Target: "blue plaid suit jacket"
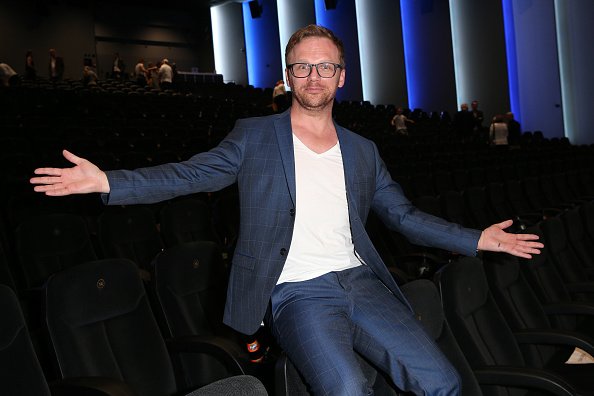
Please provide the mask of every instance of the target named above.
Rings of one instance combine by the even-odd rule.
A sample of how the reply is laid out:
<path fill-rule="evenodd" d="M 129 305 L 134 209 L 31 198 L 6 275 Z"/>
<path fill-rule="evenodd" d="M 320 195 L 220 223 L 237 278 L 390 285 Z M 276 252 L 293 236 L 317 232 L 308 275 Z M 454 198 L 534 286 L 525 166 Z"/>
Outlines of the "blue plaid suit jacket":
<path fill-rule="evenodd" d="M 266 312 L 271 294 L 281 273 L 291 243 L 296 207 L 296 194 L 293 143 L 289 111 L 278 115 L 239 120 L 232 131 L 218 146 L 207 152 L 197 154 L 184 162 L 134 170 L 107 171 L 111 192 L 103 198 L 106 204 L 152 203 L 195 192 L 215 191 L 237 182 L 240 196 L 240 231 L 232 263 L 224 319 L 226 323 L 240 332 L 251 334 L 257 330 Z M 389 227 L 403 233 L 413 243 L 442 248 L 468 255 L 475 255 L 480 231 L 467 229 L 421 212 L 412 206 L 397 183 L 392 180 L 373 142 L 336 125 L 343 161 L 352 237 L 357 252 L 389 289 L 401 300 L 408 304 L 374 247 L 364 227 L 370 210 L 374 210 Z"/>

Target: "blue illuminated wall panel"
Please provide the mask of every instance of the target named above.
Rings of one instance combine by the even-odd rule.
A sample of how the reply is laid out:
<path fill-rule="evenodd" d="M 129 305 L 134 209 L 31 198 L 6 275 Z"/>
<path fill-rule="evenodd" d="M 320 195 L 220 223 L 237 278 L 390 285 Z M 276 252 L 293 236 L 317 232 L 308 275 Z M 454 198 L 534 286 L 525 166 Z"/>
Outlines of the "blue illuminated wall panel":
<path fill-rule="evenodd" d="M 359 56 L 359 47 L 357 33 L 357 21 L 355 9 L 355 0 L 340 0 L 336 1 L 336 9 L 325 10 L 324 0 L 315 0 L 315 4 L 316 20 L 317 24 L 324 26 L 332 30 L 343 42 L 345 49 L 346 75 L 346 79 L 344 87 L 337 92 L 337 98 L 339 101 L 344 100 L 361 100 L 362 96 L 361 75 L 361 70 Z"/>
<path fill-rule="evenodd" d="M 449 5 L 447 0 L 401 0 L 402 22 L 409 103 L 411 108 L 420 108 L 426 111 L 436 111 L 447 110 L 451 113 L 457 109 L 455 91 L 456 93 L 450 22 Z"/>
<path fill-rule="evenodd" d="M 400 7 L 397 1 L 389 0 L 356 0 L 357 25 L 360 57 L 363 98 L 374 104 L 394 105 L 408 108 L 408 99 L 404 61 L 404 54 L 400 13 Z"/>
<path fill-rule="evenodd" d="M 526 0 L 521 1 L 503 0 L 505 20 L 511 107 L 516 119 L 521 123 L 523 130 L 528 131 L 540 130 L 548 138 L 563 136 L 563 121 L 561 103 L 561 86 L 556 35 L 555 20 L 554 0 L 540 0 L 536 1 Z"/>
<path fill-rule="evenodd" d="M 245 36 L 247 67 L 249 84 L 261 88 L 274 87 L 275 82 L 283 77 L 281 58 L 279 51 L 280 43 L 278 27 L 278 20 L 276 0 L 259 0 L 261 14 L 257 17 L 253 18 L 248 2 L 243 3 L 243 16 Z"/>

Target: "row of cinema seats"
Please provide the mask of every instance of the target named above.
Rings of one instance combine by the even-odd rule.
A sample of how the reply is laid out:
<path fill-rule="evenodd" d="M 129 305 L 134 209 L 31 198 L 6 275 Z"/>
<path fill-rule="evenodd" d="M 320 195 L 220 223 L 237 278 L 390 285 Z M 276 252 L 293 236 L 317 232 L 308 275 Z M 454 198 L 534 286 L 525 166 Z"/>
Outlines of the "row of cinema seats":
<path fill-rule="evenodd" d="M 483 259 L 492 293 L 507 304 L 495 303 L 486 285 L 480 259 L 468 258 L 454 261 L 440 271 L 438 277 L 446 315 L 455 335 L 462 333 L 460 338 L 453 337 L 443 315 L 435 286 L 421 280 L 407 282 L 402 286 L 420 318 L 462 375 L 466 395 L 507 394 L 493 385 L 511 385 L 521 387 L 550 389 L 553 394 L 577 394 L 572 390 L 575 386 L 588 388 L 590 372 L 586 366 L 561 365 L 576 345 L 589 352 L 594 352 L 592 341 L 582 334 L 591 334 L 591 320 L 577 317 L 594 310 L 594 306 L 584 302 L 576 305 L 569 295 L 553 304 L 538 300 L 538 294 L 550 294 L 549 285 L 564 285 L 561 274 L 556 275 L 554 258 L 559 250 L 548 243 L 551 238 L 562 240 L 560 235 L 548 234 L 546 222 L 560 219 L 553 218 L 528 231 L 540 234 L 550 247 L 533 260 L 522 262 L 508 256 L 492 254 Z M 80 360 L 101 356 L 105 346 L 91 338 L 97 330 L 92 326 L 106 326 L 112 343 L 122 325 L 130 333 L 147 335 L 148 324 L 138 318 L 144 315 L 132 309 L 142 298 L 141 311 L 146 311 L 147 298 L 135 264 L 128 260 L 113 259 L 80 264 L 52 275 L 44 287 L 46 296 L 48 325 L 57 358 L 62 375 L 75 382 L 76 386 L 88 386 L 73 379 L 88 374 L 80 365 Z M 172 254 L 175 258 L 163 266 L 158 258 L 155 265 L 155 281 L 171 282 L 157 293 L 162 305 L 168 299 L 188 298 L 188 291 L 198 284 L 212 284 L 206 274 L 196 275 L 197 250 L 190 246 L 210 243 L 195 243 L 169 250 L 159 256 Z M 294 369 L 285 358 L 278 361 L 276 389 L 277 394 L 296 394 L 295 389 L 304 390 Z M 567 312 L 581 315 L 562 315 L 559 320 L 548 320 L 544 305 L 554 317 Z M 389 388 L 382 377 L 372 371 L 376 381 Z M 73 344 L 87 346 L 83 351 L 72 351 Z M 191 307 L 192 316 L 208 307 Z M 183 363 L 182 367 L 196 367 L 193 360 Z M 199 258 L 199 268 L 210 261 L 206 258 Z M 50 319 L 59 310 L 61 319 L 57 321 Z M 586 284 L 576 291 L 594 290 Z M 592 212 L 585 212 L 583 217 L 592 220 Z M 170 317 L 166 321 L 170 327 L 176 319 Z M 108 376 L 128 380 L 111 372 Z M 122 356 L 137 356 L 129 350 Z M 147 348 L 147 341 L 143 338 L 141 348 Z M 550 275 L 543 285 L 543 273 Z M 113 295 L 103 294 L 103 290 L 113 291 Z M 559 343 L 570 347 L 550 347 Z M 161 269 L 168 272 L 169 276 L 160 274 Z M 125 347 L 138 346 L 124 342 Z M 67 381 L 58 386 L 71 386 Z M 130 323 L 124 320 L 123 316 L 130 317 Z M 550 346 L 533 346 L 542 343 Z M 141 325 L 137 332 L 134 325 Z"/>
<path fill-rule="evenodd" d="M 454 258 L 444 265 L 429 279 L 407 279 L 401 286 L 417 317 L 460 374 L 463 396 L 594 395 L 594 360 L 582 360 L 586 354 L 594 356 L 594 215 L 594 201 L 580 207 L 544 220 L 524 231 L 539 235 L 546 245 L 541 253 L 528 260 L 500 253 L 484 253 L 477 257 Z M 289 383 L 278 382 L 277 394 L 307 394 L 295 370 L 285 356 L 281 356 L 277 368 L 281 367 Z M 383 384 L 382 394 L 399 395 L 382 376 L 371 368 L 368 376 Z M 582 278 L 573 278 L 577 271 L 576 267 L 580 268 Z M 297 389 L 299 393 L 293 393 L 288 389 Z"/>
<path fill-rule="evenodd" d="M 159 323 L 166 337 L 191 336 L 218 336 L 235 339 L 229 349 L 238 360 L 245 363 L 248 359 L 237 349 L 237 338 L 221 325 L 220 318 L 224 296 L 226 271 L 224 256 L 226 245 L 222 244 L 213 225 L 212 213 L 205 200 L 198 197 L 190 197 L 171 201 L 156 207 L 138 206 L 106 208 L 96 217 L 90 215 L 55 213 L 45 215 L 37 214 L 20 224 L 14 234 L 17 265 L 23 272 L 19 281 L 12 283 L 23 301 L 33 331 L 41 335 L 36 341 L 43 350 L 44 323 L 39 323 L 39 309 L 47 282 L 53 275 L 87 263 L 111 257 L 131 262 L 142 277 Z M 575 282 L 589 279 L 592 274 L 594 235 L 594 204 L 590 202 L 561 211 L 529 228 L 530 232 L 540 234 L 547 247 L 544 254 L 525 264 L 525 268 L 535 268 L 535 279 L 544 285 L 539 292 L 547 301 L 559 304 L 569 301 L 569 289 L 574 288 L 582 299 L 587 293 L 588 285 L 568 285 L 560 282 Z M 401 284 L 406 285 L 419 276 L 429 277 L 440 268 L 435 266 L 430 273 L 420 274 L 408 271 L 404 277 L 398 278 Z M 559 268 L 559 278 L 545 278 L 544 274 L 549 274 L 553 265 Z M 285 359 L 284 379 L 296 374 Z M 166 300 L 178 311 L 168 316 L 163 305 Z M 403 263 L 396 257 L 391 264 L 401 271 Z M 55 355 L 55 351 L 50 350 L 40 353 L 49 360 Z M 3 278 L 9 279 L 16 269 L 12 264 Z M 457 262 L 459 258 L 448 253 L 448 258 L 443 263 Z M 539 260 L 544 258 L 548 267 L 538 266 Z M 275 385 L 287 383 L 277 380 Z M 191 361 L 182 364 L 193 366 Z M 162 272 L 162 267 L 171 272 Z M 195 363 L 201 367 L 205 364 Z"/>
<path fill-rule="evenodd" d="M 237 196 L 230 192 L 197 197 L 185 207 L 186 199 L 134 208 L 103 208 L 96 196 L 73 197 L 54 199 L 32 194 L 28 185 L 3 194 L 2 239 L 7 264 L 0 268 L 1 283 L 9 284 L 17 292 L 37 354 L 47 378 L 53 381 L 64 376 L 45 318 L 47 288 L 53 277 L 73 277 L 67 285 L 80 285 L 73 280 L 76 273 L 90 271 L 89 279 L 97 279 L 93 272 L 110 273 L 113 260 L 129 267 L 131 262 L 141 277 L 143 289 L 161 333 L 165 339 L 205 335 L 211 340 L 232 339 L 221 343 L 244 371 L 256 374 L 272 392 L 281 395 L 305 394 L 306 390 L 289 362 L 281 355 L 272 381 L 270 366 L 255 368 L 237 348 L 237 336 L 221 325 L 220 317 L 226 267 L 237 231 Z M 26 102 L 41 92 L 24 92 L 18 107 L 2 116 L 15 140 L 11 153 L 29 141 L 27 156 L 32 155 L 34 162 L 49 151 L 58 151 L 66 141 L 88 153 L 99 147 L 91 142 L 110 142 L 113 154 L 130 152 L 129 143 L 146 142 L 157 136 L 161 145 L 164 131 L 178 138 L 190 138 L 192 134 L 208 136 L 208 129 L 202 128 L 202 122 L 208 119 L 208 125 L 221 125 L 221 135 L 233 117 L 249 114 L 255 108 L 236 98 L 229 100 L 219 97 L 160 97 L 152 95 L 137 100 L 134 106 L 127 106 L 130 102 L 110 93 L 91 95 L 52 90 L 38 95 L 48 100 Z M 413 136 L 407 141 L 398 141 L 395 152 L 389 152 L 388 146 L 379 146 L 394 174 L 416 204 L 429 211 L 421 198 L 435 196 L 418 194 L 409 181 L 422 170 L 431 174 L 431 183 L 448 180 L 444 173 L 462 169 L 456 180 L 464 188 L 452 191 L 467 196 L 464 191 L 471 186 L 495 191 L 488 183 L 507 183 L 507 177 L 520 183 L 522 179 L 580 170 L 586 181 L 591 174 L 591 147 L 530 147 L 506 151 L 489 148 L 459 148 L 440 153 L 435 147 L 416 143 Z M 421 250 L 391 232 L 389 239 L 380 224 L 372 234 L 377 245 L 385 248 L 384 258 L 405 290 L 415 290 L 417 284 L 434 286 L 416 278 L 432 278 L 443 264 L 459 262 L 459 258 L 449 252 Z M 195 359 L 186 354 L 171 361 L 176 373 L 184 373 L 184 368 L 195 374 L 175 382 L 181 391 L 227 374 L 228 368 L 215 364 L 205 356 Z M 447 354 L 455 362 L 467 385 L 465 394 L 480 395 L 476 379 L 483 384 L 514 377 L 515 369 L 493 374 L 467 374 L 468 362 L 476 362 L 463 347 L 464 354 Z M 380 133 L 384 121 L 374 118 L 376 110 L 371 106 L 346 103 L 338 110 L 369 117 L 351 117 L 363 133 L 369 133 L 387 143 L 389 138 Z M 420 303 L 412 303 L 437 337 L 447 328 L 438 300 L 431 313 L 422 313 L 436 291 L 420 291 Z M 52 237 L 35 236 L 41 246 L 18 241 L 27 224 L 35 231 L 48 231 Z M 369 376 L 374 376 L 376 394 L 393 393 L 385 379 L 367 365 Z M 24 184 L 34 165 L 27 162 L 15 181 L 12 166 L 1 178 Z M 174 257 L 181 267 L 168 276 L 159 271 L 160 264 Z M 182 201 L 179 217 L 189 221 L 167 221 L 166 211 L 177 206 Z M 86 230 L 60 223 L 65 212 L 73 215 Z M 566 206 L 556 211 L 537 210 L 538 220 L 568 211 Z M 112 301 L 106 309 L 118 317 L 125 316 L 120 304 Z M 208 202 L 206 222 L 193 201 Z M 373 119 L 378 129 L 374 133 L 360 120 Z M 541 276 L 551 270 L 536 265 L 536 260 L 531 262 Z M 524 203 L 545 193 L 532 193 L 519 200 Z M 546 287 L 558 297 L 568 286 L 561 285 L 561 289 Z M 47 227 L 42 226 L 46 213 L 52 219 Z M 79 313 L 89 308 L 80 298 Z M 108 323 L 119 321 L 104 312 Z M 445 342 L 445 351 L 459 348 Z M 126 380 L 126 373 L 108 374 Z M 89 323 L 102 315 L 97 309 Z M 17 113 L 23 105 L 29 106 L 27 112 Z M 64 106 L 64 101 L 72 101 L 73 107 Z M 118 358 L 126 360 L 131 357 L 126 353 Z M 556 280 L 548 280 L 549 285 L 559 285 Z M 485 395 L 493 391 L 483 385 Z M 575 318 L 569 317 L 568 331 Z M 167 311 L 166 304 L 178 309 Z M 594 185 L 581 182 L 582 188 Z M 13 157 L 5 163 L 16 164 Z M 135 134 L 149 132 L 150 137 Z M 54 123 L 68 128 L 54 128 Z M 591 215 L 579 212 L 584 219 Z M 230 121 L 217 124 L 221 118 Z M 121 159 L 113 163 L 119 168 Z M 74 240 L 76 247 L 68 247 Z M 370 229 L 375 219 L 370 219 Z"/>
<path fill-rule="evenodd" d="M 24 207 L 30 209 L 11 234 L 4 237 L 0 282 L 10 286 L 19 297 L 39 360 L 48 379 L 84 376 L 105 376 L 133 382 L 130 386 L 139 394 L 173 394 L 170 365 L 176 368 L 176 383 L 180 390 L 203 385 L 233 374 L 255 374 L 260 368 L 252 364 L 237 335 L 222 324 L 222 317 L 227 276 L 221 246 L 214 242 L 210 208 L 200 199 L 175 200 L 160 208 L 158 225 L 153 211 L 146 206 L 110 207 L 96 216 L 89 209 L 89 196 L 56 201 L 34 194 L 32 198 L 47 203 L 43 208 L 26 203 Z M 52 308 L 48 297 L 53 293 L 49 288 L 56 277 L 62 280 L 56 292 L 68 292 L 73 294 L 58 297 Z M 170 364 L 164 357 L 158 334 L 167 340 L 167 349 L 177 354 Z M 51 311 L 58 316 L 51 324 Z M 66 321 L 69 325 L 52 330 L 53 325 L 63 326 Z M 147 371 L 140 370 L 154 364 L 158 365 Z M 223 394 L 220 385 L 213 394 Z M 59 351 L 65 344 L 70 350 Z"/>
<path fill-rule="evenodd" d="M 84 263 L 57 273 L 50 277 L 44 287 L 44 293 L 46 324 L 54 357 L 61 379 L 49 380 L 44 373 L 31 339 L 16 295 L 10 287 L 0 284 L 0 306 L 2 310 L 3 324 L 0 336 L 0 360 L 2 364 L 0 379 L 3 394 L 10 395 L 172 395 L 176 394 L 201 395 L 267 395 L 265 387 L 256 377 L 246 374 L 239 361 L 213 340 L 194 337 L 164 340 L 149 305 L 148 298 L 135 264 L 127 260 L 116 259 Z M 221 379 L 200 385 L 195 375 L 207 370 L 195 370 L 197 358 L 215 357 L 231 373 Z M 178 369 L 187 359 L 190 363 L 182 370 Z"/>

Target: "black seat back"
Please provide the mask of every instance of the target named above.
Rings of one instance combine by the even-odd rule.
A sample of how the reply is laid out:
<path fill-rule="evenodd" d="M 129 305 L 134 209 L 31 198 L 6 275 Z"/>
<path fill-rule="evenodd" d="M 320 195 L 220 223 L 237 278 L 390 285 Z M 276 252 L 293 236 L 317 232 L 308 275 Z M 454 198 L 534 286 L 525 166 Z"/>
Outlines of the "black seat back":
<path fill-rule="evenodd" d="M 11 395 L 30 395 L 49 396 L 50 392 L 41 367 L 33 347 L 18 300 L 13 290 L 6 285 L 0 284 L 0 311 L 2 315 L 2 324 L 0 328 L 0 372 L 0 388 L 2 394 Z"/>
<path fill-rule="evenodd" d="M 155 396 L 172 395 L 177 391 L 173 368 L 166 346 L 150 307 L 136 264 L 126 259 L 107 259 L 85 263 L 53 275 L 48 281 L 46 287 L 47 313 L 47 325 L 62 377 L 98 376 L 118 379 L 128 384 L 140 395 Z"/>

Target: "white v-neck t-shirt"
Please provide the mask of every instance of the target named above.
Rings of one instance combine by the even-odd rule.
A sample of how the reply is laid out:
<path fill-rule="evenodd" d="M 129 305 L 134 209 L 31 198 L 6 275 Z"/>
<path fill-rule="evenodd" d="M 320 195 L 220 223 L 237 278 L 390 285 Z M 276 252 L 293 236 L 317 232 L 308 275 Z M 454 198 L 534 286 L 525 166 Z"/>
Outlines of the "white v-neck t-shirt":
<path fill-rule="evenodd" d="M 333 271 L 339 271 L 358 266 L 362 264 L 356 255 L 351 235 L 343 165 L 339 143 L 323 153 L 317 153 L 311 150 L 293 134 L 296 186 L 296 203 L 295 222 L 291 245 L 285 265 L 277 283 L 302 281 L 311 279 Z"/>

